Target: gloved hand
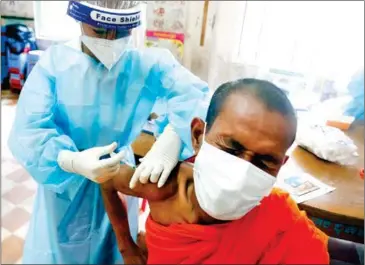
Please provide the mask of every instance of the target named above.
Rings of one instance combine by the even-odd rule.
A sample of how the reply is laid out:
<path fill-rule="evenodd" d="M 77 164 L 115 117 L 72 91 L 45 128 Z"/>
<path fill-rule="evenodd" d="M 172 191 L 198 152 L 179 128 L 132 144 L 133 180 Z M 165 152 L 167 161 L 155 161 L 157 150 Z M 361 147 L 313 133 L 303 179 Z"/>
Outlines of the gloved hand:
<path fill-rule="evenodd" d="M 146 155 L 145 157 L 140 160 L 142 162 L 138 167 L 132 177 L 130 184 L 130 188 L 133 189 L 138 181 L 145 184 L 150 180 L 153 184 L 154 183 L 158 182 L 158 186 L 159 188 L 163 186 L 168 178 L 171 172 L 174 168 L 178 162 L 180 152 L 182 144 L 180 137 L 178 135 L 170 125 L 167 125 L 164 131 L 154 144 L 151 149 Z"/>
<path fill-rule="evenodd" d="M 81 175 L 97 183 L 102 183 L 110 179 L 116 175 L 119 171 L 121 161 L 124 157 L 124 152 L 122 151 L 117 154 L 113 154 L 113 151 L 117 148 L 117 144 L 115 142 L 107 146 L 90 148 L 81 152 L 73 152 L 68 150 L 64 150 L 59 153 L 57 161 L 59 165 L 64 171 Z M 100 160 L 100 157 L 110 154 L 111 158 Z"/>

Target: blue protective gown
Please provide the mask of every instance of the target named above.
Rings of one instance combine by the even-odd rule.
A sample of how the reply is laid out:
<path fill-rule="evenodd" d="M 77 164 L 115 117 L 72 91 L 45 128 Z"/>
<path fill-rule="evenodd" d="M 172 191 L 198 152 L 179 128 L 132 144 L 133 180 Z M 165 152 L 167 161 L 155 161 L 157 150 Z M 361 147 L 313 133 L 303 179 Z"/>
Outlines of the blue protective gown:
<path fill-rule="evenodd" d="M 187 150 L 192 151 L 190 136 L 190 121 L 195 116 L 205 119 L 209 99 L 207 84 L 199 79 L 179 64 L 168 50 L 154 48 L 142 50 L 127 50 L 110 72 L 101 64 L 71 45 L 61 45 L 51 46 L 43 55 L 29 76 L 20 96 L 15 119 L 8 143 L 13 154 L 39 184 L 31 222 L 24 249 L 23 263 L 44 264 L 110 264 L 122 261 L 110 223 L 104 208 L 98 185 L 79 175 L 65 172 L 58 166 L 57 157 L 61 150 L 79 151 L 98 146 L 104 146 L 116 141 L 119 148 L 129 148 L 129 162 L 134 163 L 130 145 L 140 133 L 158 97 L 167 101 L 167 120 L 176 129 L 184 144 L 184 154 L 191 155 Z M 138 198 L 127 198 L 130 229 L 133 237 L 136 238 L 138 221 Z"/>
<path fill-rule="evenodd" d="M 352 97 L 352 99 L 348 104 L 346 107 L 344 114 L 349 116 L 353 116 L 356 120 L 364 120 L 364 69 L 358 71 L 352 78 L 347 88 L 348 88 L 349 93 Z"/>

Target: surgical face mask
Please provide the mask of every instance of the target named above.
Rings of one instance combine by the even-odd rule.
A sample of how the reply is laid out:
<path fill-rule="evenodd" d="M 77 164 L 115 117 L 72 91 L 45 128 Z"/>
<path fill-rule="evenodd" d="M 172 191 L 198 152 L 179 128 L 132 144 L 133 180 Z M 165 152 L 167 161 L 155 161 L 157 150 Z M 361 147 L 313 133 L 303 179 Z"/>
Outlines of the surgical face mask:
<path fill-rule="evenodd" d="M 131 36 L 126 37 L 114 40 L 110 40 L 98 38 L 90 37 L 85 35 L 81 35 L 81 40 L 84 44 L 95 56 L 108 70 L 111 70 L 113 66 L 117 63 L 127 48 L 131 48 L 131 40 L 132 40 Z"/>
<path fill-rule="evenodd" d="M 259 204 L 264 197 L 269 195 L 275 183 L 276 178 L 263 171 L 252 164 L 244 160 L 229 154 L 209 144 L 204 139 L 201 148 L 195 160 L 194 169 L 194 182 L 197 199 L 200 206 L 204 211 L 212 217 L 219 220 L 234 220 L 242 217 Z"/>

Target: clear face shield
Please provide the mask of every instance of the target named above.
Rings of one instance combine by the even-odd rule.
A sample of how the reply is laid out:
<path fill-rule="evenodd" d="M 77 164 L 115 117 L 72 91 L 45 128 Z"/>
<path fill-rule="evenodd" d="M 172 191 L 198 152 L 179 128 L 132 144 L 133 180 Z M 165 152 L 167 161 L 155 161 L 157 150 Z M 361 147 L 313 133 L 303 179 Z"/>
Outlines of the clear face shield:
<path fill-rule="evenodd" d="M 144 44 L 144 31 L 141 25 L 145 14 L 142 4 L 140 4 L 128 9 L 120 9 L 118 10 L 100 7 L 84 2 L 70 1 L 67 12 L 68 15 L 81 23 L 81 42 L 91 51 L 94 56 L 110 70 L 115 65 L 126 50 L 136 48 L 142 48 Z"/>

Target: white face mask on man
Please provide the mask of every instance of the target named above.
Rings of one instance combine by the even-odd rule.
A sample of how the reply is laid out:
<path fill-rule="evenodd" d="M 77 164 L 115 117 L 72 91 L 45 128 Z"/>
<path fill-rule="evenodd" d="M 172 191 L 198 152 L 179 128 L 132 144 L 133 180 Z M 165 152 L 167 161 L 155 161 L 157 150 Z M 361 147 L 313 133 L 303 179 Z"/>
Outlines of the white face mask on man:
<path fill-rule="evenodd" d="M 113 66 L 117 63 L 127 48 L 130 48 L 132 43 L 132 37 L 130 36 L 114 40 L 110 40 L 93 37 L 85 36 L 87 35 L 81 35 L 81 40 L 85 45 L 95 56 L 108 70 L 111 70 Z"/>
<path fill-rule="evenodd" d="M 203 143 L 195 160 L 194 167 L 194 183 L 197 199 L 200 206 L 204 211 L 212 217 L 219 220 L 234 220 L 242 217 L 259 204 L 264 197 L 269 195 L 275 183 L 276 178 L 258 168 L 252 164 L 244 160 L 229 154 L 207 143 L 203 137 Z"/>

